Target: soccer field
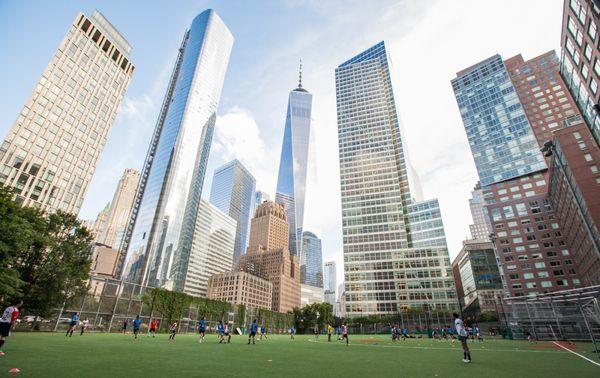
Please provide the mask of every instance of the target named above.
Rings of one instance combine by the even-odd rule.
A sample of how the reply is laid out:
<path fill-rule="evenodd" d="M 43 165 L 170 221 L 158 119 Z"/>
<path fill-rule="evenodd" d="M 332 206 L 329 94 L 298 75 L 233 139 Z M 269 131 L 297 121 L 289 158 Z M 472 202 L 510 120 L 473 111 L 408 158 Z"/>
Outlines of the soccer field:
<path fill-rule="evenodd" d="M 14 367 L 20 368 L 22 377 L 123 377 L 189 376 L 318 377 L 377 377 L 404 376 L 455 377 L 465 376 L 486 378 L 495 377 L 600 377 L 600 367 L 576 355 L 560 349 L 548 341 L 530 345 L 522 341 L 489 340 L 482 343 L 470 343 L 473 364 L 463 364 L 460 344 L 422 339 L 392 342 L 389 337 L 350 335 L 350 346 L 334 341 L 328 343 L 325 335 L 315 341 L 313 337 L 298 335 L 293 342 L 288 336 L 269 335 L 269 340 L 258 341 L 256 345 L 247 345 L 247 337 L 233 335 L 231 344 L 218 344 L 216 335 L 208 335 L 201 345 L 194 335 L 177 335 L 176 341 L 169 341 L 166 334 L 158 335 L 155 339 L 142 336 L 136 341 L 132 335 L 90 333 L 80 337 L 76 332 L 71 339 L 57 333 L 14 333 L 3 348 L 7 355 L 0 357 L 0 376 L 8 376 L 8 370 Z M 581 355 L 598 362 L 598 356 L 592 352 L 593 346 L 587 342 L 568 346 Z"/>

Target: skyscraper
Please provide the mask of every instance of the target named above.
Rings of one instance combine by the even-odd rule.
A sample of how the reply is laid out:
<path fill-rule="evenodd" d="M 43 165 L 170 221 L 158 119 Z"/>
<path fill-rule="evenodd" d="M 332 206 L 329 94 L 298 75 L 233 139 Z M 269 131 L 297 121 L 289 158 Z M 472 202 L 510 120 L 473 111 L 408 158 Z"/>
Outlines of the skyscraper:
<path fill-rule="evenodd" d="M 99 236 L 96 240 L 100 243 L 109 246 L 113 248 L 118 249 L 123 238 L 129 219 L 136 194 L 137 187 L 139 182 L 140 173 L 134 169 L 126 169 L 120 179 L 112 201 L 111 205 Z"/>
<path fill-rule="evenodd" d="M 250 223 L 250 219 L 253 212 L 253 199 L 255 192 L 256 180 L 246 168 L 236 159 L 215 170 L 213 178 L 210 196 L 210 202 L 222 211 L 235 219 L 237 223 L 233 262 L 234 267 L 239 256 L 245 253 L 248 243 L 248 235 Z"/>
<path fill-rule="evenodd" d="M 184 277 L 183 291 L 193 296 L 206 296 L 209 278 L 213 275 L 231 270 L 236 234 L 237 221 L 207 201 L 200 200 L 192 244 L 186 273 Z"/>
<path fill-rule="evenodd" d="M 123 278 L 132 282 L 182 291 L 184 287 L 196 224 L 206 166 L 209 154 L 220 96 L 233 43 L 233 37 L 225 24 L 213 10 L 206 10 L 197 16 L 184 36 L 145 162 L 134 208 L 122 252 L 126 251 Z"/>
<path fill-rule="evenodd" d="M 265 192 L 258 189 L 255 193 L 254 197 L 252 215 L 253 215 L 256 210 L 257 207 L 262 203 L 270 200 L 270 196 Z"/>
<path fill-rule="evenodd" d="M 128 87 L 134 68 L 130 60 L 131 47 L 117 29 L 97 10 L 89 18 L 82 13 L 78 14 L 6 137 L 0 148 L 0 185 L 10 186 L 15 190 L 17 202 L 38 207 L 49 211 L 62 210 L 76 215 L 79 211 L 121 101 Z"/>
<path fill-rule="evenodd" d="M 384 42 L 380 42 L 335 68 L 340 167 L 345 278 L 346 279 L 344 312 L 349 315 L 396 313 L 402 309 L 428 307 L 449 310 L 457 308 L 456 295 L 439 207 L 436 200 L 412 203 L 407 170 L 391 81 L 389 63 Z M 419 272 L 412 271 L 417 266 L 426 268 Z"/>
<path fill-rule="evenodd" d="M 322 253 L 322 245 L 321 240 L 313 233 L 309 231 L 304 231 L 302 235 L 302 248 L 299 260 L 301 276 L 301 283 L 322 288 L 323 286 L 323 276 Z"/>
<path fill-rule="evenodd" d="M 469 206 L 473 221 L 473 224 L 469 225 L 471 235 L 471 239 L 485 240 L 489 239 L 489 233 L 487 226 L 484 210 L 485 200 L 484 202 L 483 193 L 480 183 L 478 182 L 471 193 L 471 199 L 469 199 Z"/>
<path fill-rule="evenodd" d="M 298 254 L 302 247 L 302 235 L 304 212 L 308 156 L 311 120 L 312 96 L 302 85 L 302 77 L 300 72 L 298 87 L 292 90 L 289 95 L 280 162 L 275 202 L 279 203 L 284 205 L 290 227 L 289 248 L 291 254 Z"/>
<path fill-rule="evenodd" d="M 554 52 L 550 51 L 527 61 L 519 55 L 503 61 L 498 54 L 457 73 L 452 83 L 479 175 L 487 178 L 481 182 L 485 210 L 495 247 L 496 256 L 505 289 L 511 296 L 533 295 L 544 292 L 574 288 L 582 284 L 572 257 L 571 251 L 548 196 L 550 173 L 540 148 L 558 130 L 571 124 L 574 118 L 580 118 L 576 107 L 559 74 L 559 62 Z"/>
<path fill-rule="evenodd" d="M 336 272 L 336 265 L 335 261 L 329 261 L 324 264 L 324 276 L 323 274 L 324 281 L 324 291 L 325 301 L 335 306 L 336 298 L 337 281 Z"/>

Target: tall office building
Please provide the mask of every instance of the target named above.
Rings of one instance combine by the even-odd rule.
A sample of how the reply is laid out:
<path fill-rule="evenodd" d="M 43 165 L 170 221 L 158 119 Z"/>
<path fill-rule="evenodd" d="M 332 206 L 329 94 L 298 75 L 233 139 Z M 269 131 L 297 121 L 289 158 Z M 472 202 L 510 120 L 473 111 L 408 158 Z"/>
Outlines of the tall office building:
<path fill-rule="evenodd" d="M 257 190 L 254 195 L 253 208 L 252 215 L 255 212 L 257 207 L 262 203 L 270 200 L 270 196 L 266 192 L 259 190 Z"/>
<path fill-rule="evenodd" d="M 215 274 L 230 271 L 232 265 L 236 233 L 237 221 L 207 201 L 200 200 L 194 234 L 182 291 L 194 296 L 206 296 L 209 278 Z M 158 272 L 151 272 L 151 274 L 158 274 Z"/>
<path fill-rule="evenodd" d="M 555 53 L 551 51 L 526 61 L 519 55 L 504 61 L 496 55 L 458 73 L 452 82 L 479 175 L 487 177 L 487 181 L 482 180 L 482 190 L 499 267 L 504 281 L 504 289 L 512 296 L 532 295 L 542 292 L 572 288 L 580 285 L 581 281 L 573 262 L 572 256 L 548 196 L 549 172 L 540 148 L 556 131 L 568 126 L 578 117 L 578 111 L 559 74 L 559 63 Z M 535 145 L 530 147 L 529 141 L 533 141 Z"/>
<path fill-rule="evenodd" d="M 381 42 L 336 67 L 336 86 L 343 229 L 345 285 L 344 311 L 349 317 L 364 314 L 391 314 L 407 308 L 432 308 L 452 310 L 458 306 L 439 207 L 436 200 L 417 203 L 412 202 L 403 147 L 391 82 L 389 64 L 385 44 Z"/>
<path fill-rule="evenodd" d="M 26 205 L 36 206 L 48 211 L 60 210 L 75 214 L 79 211 L 121 101 L 128 87 L 134 68 L 130 60 L 131 46 L 110 22 L 97 10 L 90 18 L 81 13 L 77 15 L 71 26 L 0 147 L 0 185 L 11 186 L 15 192 L 17 201 Z"/>
<path fill-rule="evenodd" d="M 298 255 L 302 247 L 302 237 L 304 214 L 308 156 L 311 120 L 312 96 L 302 85 L 302 72 L 300 71 L 298 87 L 291 91 L 289 95 L 279 169 L 275 201 L 284 205 L 290 227 L 289 248 L 291 254 Z"/>
<path fill-rule="evenodd" d="M 195 231 L 204 177 L 212 139 L 220 96 L 233 43 L 233 37 L 228 28 L 213 10 L 206 10 L 197 16 L 184 36 L 145 162 L 131 219 L 121 251 L 126 253 L 123 275 L 125 280 L 157 287 L 163 287 L 179 291 L 184 289 Z"/>
<path fill-rule="evenodd" d="M 255 193 L 256 180 L 246 168 L 236 159 L 215 170 L 213 178 L 210 196 L 210 202 L 222 211 L 235 219 L 237 223 L 233 262 L 234 267 L 238 257 L 245 253 L 248 243 L 248 236 L 250 219 L 253 212 L 253 197 Z"/>
<path fill-rule="evenodd" d="M 259 205 L 251 222 L 250 239 L 249 246 L 246 254 L 240 256 L 237 266 L 237 271 L 243 271 L 262 278 L 268 281 L 273 285 L 271 310 L 281 312 L 289 312 L 295 307 L 299 307 L 301 302 L 301 295 L 300 272 L 297 256 L 291 255 L 288 248 L 289 236 L 289 226 L 284 206 L 270 201 Z"/>
<path fill-rule="evenodd" d="M 313 233 L 309 231 L 304 231 L 302 235 L 302 248 L 299 260 L 301 276 L 301 283 L 308 285 L 323 288 L 323 276 L 322 253 L 322 245 L 321 240 Z"/>
<path fill-rule="evenodd" d="M 485 203 L 480 183 L 478 182 L 471 193 L 471 197 L 469 200 L 470 211 L 472 216 L 473 224 L 469 225 L 471 235 L 471 239 L 484 240 L 489 240 L 489 232 L 484 211 L 484 207 Z"/>
<path fill-rule="evenodd" d="M 93 221 L 93 226 L 90 230 L 92 234 L 94 241 L 98 241 L 103 232 L 110 209 L 111 204 L 109 201 L 105 206 L 98 214 L 94 222 Z"/>
<path fill-rule="evenodd" d="M 106 219 L 103 224 L 101 232 L 96 240 L 100 243 L 118 249 L 122 240 L 129 221 L 131 210 L 133 206 L 140 175 L 138 171 L 134 169 L 126 169 L 120 179 L 108 212 Z"/>
<path fill-rule="evenodd" d="M 325 301 L 328 302 L 334 306 L 337 298 L 336 295 L 337 284 L 336 269 L 336 265 L 335 261 L 329 261 L 324 264 L 324 273 L 323 277 L 324 281 L 324 291 Z"/>
<path fill-rule="evenodd" d="M 566 84 L 583 115 L 597 145 L 600 144 L 600 91 L 598 87 L 600 80 L 600 40 L 598 28 L 600 24 L 600 2 L 593 0 L 564 0 L 561 42 L 562 51 L 560 71 Z"/>

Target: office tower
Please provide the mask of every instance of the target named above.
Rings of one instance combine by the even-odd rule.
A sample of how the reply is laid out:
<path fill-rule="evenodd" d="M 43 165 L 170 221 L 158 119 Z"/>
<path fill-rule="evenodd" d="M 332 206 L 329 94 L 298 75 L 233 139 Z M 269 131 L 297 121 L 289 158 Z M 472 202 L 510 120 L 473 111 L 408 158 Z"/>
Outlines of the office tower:
<path fill-rule="evenodd" d="M 95 221 L 93 223 L 93 228 L 90 230 L 94 241 L 98 241 L 100 237 L 104 230 L 110 209 L 112 203 L 108 202 L 105 206 L 98 214 Z"/>
<path fill-rule="evenodd" d="M 17 202 L 30 206 L 36 206 L 47 211 L 61 210 L 69 213 L 78 214 L 121 101 L 128 87 L 134 67 L 130 61 L 131 47 L 125 39 L 100 12 L 95 11 L 90 18 L 79 12 L 15 122 L 0 147 L 0 185 L 10 186 L 15 190 Z"/>
<path fill-rule="evenodd" d="M 265 192 L 258 189 L 255 193 L 254 198 L 252 216 L 256 210 L 257 207 L 262 203 L 270 200 L 270 196 Z"/>
<path fill-rule="evenodd" d="M 598 28 L 600 24 L 600 6 L 596 0 L 564 0 L 561 42 L 561 62 L 560 71 L 571 94 L 578 106 L 595 140 L 596 145 L 600 144 L 600 118 L 599 113 L 600 92 L 598 88 L 600 81 L 600 53 L 599 46 L 600 40 Z"/>
<path fill-rule="evenodd" d="M 324 266 L 324 290 L 325 301 L 335 306 L 336 298 L 337 279 L 336 274 L 336 265 L 335 261 L 327 261 Z"/>
<path fill-rule="evenodd" d="M 290 228 L 289 241 L 289 250 L 292 255 L 298 255 L 302 247 L 302 236 L 306 186 L 309 143 L 310 136 L 312 96 L 302 85 L 302 73 L 300 65 L 300 73 L 298 87 L 292 90 L 289 95 L 281 154 L 275 202 L 284 204 Z"/>
<path fill-rule="evenodd" d="M 471 193 L 471 197 L 469 200 L 470 211 L 472 216 L 473 224 L 469 225 L 471 235 L 471 239 L 484 240 L 489 240 L 489 229 L 488 231 L 484 210 L 485 203 L 480 183 L 478 182 Z"/>
<path fill-rule="evenodd" d="M 498 299 L 503 293 L 503 287 L 492 243 L 491 242 L 474 239 L 463 241 L 463 247 L 455 259 L 452 264 L 453 273 L 457 289 L 457 293 L 464 316 L 475 317 L 483 312 L 499 312 L 496 308 Z"/>
<path fill-rule="evenodd" d="M 253 197 L 255 193 L 256 182 L 254 178 L 246 168 L 236 159 L 215 170 L 213 178 L 210 196 L 210 202 L 222 211 L 235 219 L 237 223 L 233 262 L 234 268 L 238 257 L 245 253 L 248 243 L 249 222 L 253 211 Z"/>
<path fill-rule="evenodd" d="M 238 259 L 237 270 L 246 272 L 269 281 L 273 286 L 271 310 L 281 312 L 286 312 L 300 306 L 301 296 L 300 271 L 296 255 L 291 255 L 288 249 L 289 235 L 289 227 L 284 206 L 270 201 L 259 205 L 251 222 L 250 241 L 247 252 Z"/>
<path fill-rule="evenodd" d="M 409 308 L 451 310 L 456 308 L 457 302 L 439 207 L 436 200 L 417 203 L 412 202 L 403 147 L 391 82 L 388 59 L 385 44 L 381 42 L 336 67 L 336 86 L 343 230 L 344 266 L 346 280 L 344 312 L 349 316 L 373 314 L 391 314 Z M 417 274 L 410 269 L 414 266 L 427 266 L 424 272 Z"/>
<path fill-rule="evenodd" d="M 542 292 L 572 288 L 580 285 L 580 278 L 574 266 L 571 254 L 548 196 L 549 172 L 539 149 L 552 134 L 574 122 L 578 117 L 578 112 L 558 72 L 558 59 L 552 51 L 526 61 L 518 55 L 503 62 L 498 54 L 458 73 L 452 83 L 470 142 L 478 172 L 491 180 L 481 184 L 496 253 L 506 291 L 512 296 L 532 295 Z M 521 148 L 518 141 L 531 138 L 535 141 L 536 148 L 526 151 Z M 481 159 L 481 150 L 486 150 L 488 158 Z M 537 160 L 544 164 L 527 164 Z M 502 154 L 503 159 L 498 159 L 495 154 Z M 498 144 L 505 146 L 498 149 Z"/>
<path fill-rule="evenodd" d="M 267 280 L 243 271 L 235 271 L 216 274 L 210 277 L 208 285 L 208 298 L 222 301 L 226 301 L 238 305 L 244 305 L 254 309 L 261 308 L 271 310 L 273 289 L 273 285 Z"/>
<path fill-rule="evenodd" d="M 194 296 L 206 296 L 209 278 L 213 275 L 229 271 L 232 265 L 236 233 L 237 221 L 207 201 L 200 200 L 192 243 L 183 284 L 183 291 Z M 151 274 L 159 274 L 152 270 Z"/>
<path fill-rule="evenodd" d="M 322 288 L 323 286 L 322 246 L 321 240 L 313 233 L 309 231 L 304 231 L 302 235 L 302 248 L 299 260 L 301 276 L 301 283 L 304 284 Z"/>
<path fill-rule="evenodd" d="M 324 288 L 307 284 L 301 284 L 301 307 L 312 304 L 317 303 L 321 303 L 325 302 L 324 295 Z"/>
<path fill-rule="evenodd" d="M 123 238 L 126 228 L 128 224 L 131 211 L 134 201 L 139 180 L 140 174 L 136 169 L 126 169 L 123 174 L 119 182 L 108 212 L 107 217 L 102 227 L 102 231 L 97 240 L 100 243 L 113 248 L 118 249 Z"/>
<path fill-rule="evenodd" d="M 180 292 L 184 289 L 192 245 L 195 235 L 196 222 L 206 167 L 215 124 L 217 109 L 234 38 L 224 23 L 213 10 L 206 10 L 197 16 L 185 33 L 151 142 L 141 175 L 139 187 L 130 222 L 121 251 L 126 252 L 123 274 L 124 280 L 151 286 L 169 288 Z"/>
<path fill-rule="evenodd" d="M 113 278 L 114 276 L 116 265 L 118 258 L 118 250 L 95 242 L 92 251 L 92 259 L 91 272 L 90 272 L 92 276 L 101 276 L 106 277 Z"/>

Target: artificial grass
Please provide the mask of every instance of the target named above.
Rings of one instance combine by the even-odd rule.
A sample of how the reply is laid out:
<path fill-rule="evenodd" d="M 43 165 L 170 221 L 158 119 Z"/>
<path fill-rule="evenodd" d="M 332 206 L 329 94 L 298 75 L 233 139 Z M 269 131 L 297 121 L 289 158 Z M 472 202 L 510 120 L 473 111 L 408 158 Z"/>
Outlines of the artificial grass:
<path fill-rule="evenodd" d="M 198 343 L 197 335 L 179 334 L 174 341 L 169 341 L 167 334 L 160 334 L 154 339 L 143 334 L 135 341 L 133 335 L 90 333 L 80 336 L 76 332 L 71 339 L 59 333 L 14 333 L 4 346 L 5 356 L 0 357 L 0 376 L 9 376 L 8 370 L 14 367 L 21 369 L 20 377 L 129 377 L 188 376 L 219 377 L 240 376 L 265 377 L 385 377 L 398 376 L 459 377 L 463 376 L 478 377 L 596 377 L 600 376 L 600 367 L 568 352 L 559 349 L 549 342 L 541 342 L 531 345 L 523 341 L 489 340 L 482 343 L 470 343 L 473 364 L 463 364 L 460 343 L 427 339 L 412 339 L 393 342 L 386 336 L 350 335 L 350 346 L 334 340 L 330 344 L 322 334 L 317 341 L 311 336 L 297 335 L 295 341 L 284 335 L 269 335 L 267 340 L 259 341 L 254 345 L 247 345 L 247 337 L 233 335 L 231 344 L 218 344 L 215 334 L 207 335 L 203 344 Z M 591 360 L 600 361 L 589 342 L 568 346 Z"/>

